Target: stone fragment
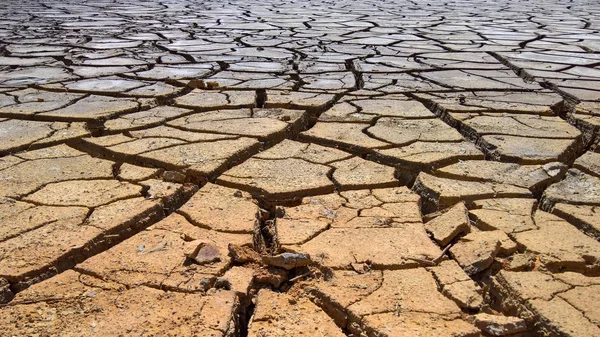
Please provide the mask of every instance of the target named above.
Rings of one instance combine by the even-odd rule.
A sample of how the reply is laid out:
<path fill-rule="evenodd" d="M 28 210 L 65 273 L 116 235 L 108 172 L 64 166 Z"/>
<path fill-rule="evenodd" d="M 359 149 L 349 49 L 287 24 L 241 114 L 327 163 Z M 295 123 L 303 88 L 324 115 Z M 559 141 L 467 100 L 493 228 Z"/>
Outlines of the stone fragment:
<path fill-rule="evenodd" d="M 193 260 L 200 265 L 213 263 L 221 260 L 221 254 L 218 247 L 212 244 L 204 242 L 200 240 L 196 240 L 190 242 L 185 245 L 184 251 L 184 255 L 188 258 Z"/>
<path fill-rule="evenodd" d="M 512 317 L 493 315 L 481 313 L 474 316 L 473 324 L 487 333 L 493 336 L 502 336 L 515 334 L 527 330 L 527 326 L 524 320 L 517 317 Z"/>
<path fill-rule="evenodd" d="M 283 253 L 278 255 L 272 256 L 267 255 L 262 257 L 262 262 L 268 265 L 283 268 L 288 270 L 309 265 L 313 262 L 309 255 L 305 254 L 297 253 Z"/>
<path fill-rule="evenodd" d="M 433 237 L 440 246 L 444 247 L 459 234 L 469 232 L 470 228 L 469 224 L 468 211 L 463 203 L 457 203 L 446 212 L 425 224 L 425 229 L 434 236 Z"/>

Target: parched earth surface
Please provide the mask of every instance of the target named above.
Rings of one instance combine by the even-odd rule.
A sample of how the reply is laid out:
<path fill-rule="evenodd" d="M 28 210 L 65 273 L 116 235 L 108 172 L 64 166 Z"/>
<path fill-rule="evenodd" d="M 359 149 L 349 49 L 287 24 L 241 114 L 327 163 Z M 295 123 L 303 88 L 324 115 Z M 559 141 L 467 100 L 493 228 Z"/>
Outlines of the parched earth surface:
<path fill-rule="evenodd" d="M 0 336 L 187 336 L 242 337 L 308 336 L 324 337 L 469 336 L 600 336 L 600 8 L 597 1 L 270 1 L 205 1 L 171 0 L 127 1 L 24 0 L 2 2 L 0 14 Z"/>

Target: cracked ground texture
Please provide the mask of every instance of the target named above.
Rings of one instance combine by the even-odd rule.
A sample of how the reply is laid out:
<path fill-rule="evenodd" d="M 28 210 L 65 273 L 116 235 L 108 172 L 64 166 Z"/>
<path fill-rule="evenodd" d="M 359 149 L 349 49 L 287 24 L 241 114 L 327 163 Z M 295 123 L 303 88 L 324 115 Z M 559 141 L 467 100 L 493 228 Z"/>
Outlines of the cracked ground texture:
<path fill-rule="evenodd" d="M 597 1 L 368 1 L 212 1 L 169 0 L 127 1 L 24 0 L 3 2 L 0 11 L 0 322 L 1 336 L 203 336 L 226 337 L 323 336 L 382 337 L 413 336 L 600 336 L 600 10 Z"/>

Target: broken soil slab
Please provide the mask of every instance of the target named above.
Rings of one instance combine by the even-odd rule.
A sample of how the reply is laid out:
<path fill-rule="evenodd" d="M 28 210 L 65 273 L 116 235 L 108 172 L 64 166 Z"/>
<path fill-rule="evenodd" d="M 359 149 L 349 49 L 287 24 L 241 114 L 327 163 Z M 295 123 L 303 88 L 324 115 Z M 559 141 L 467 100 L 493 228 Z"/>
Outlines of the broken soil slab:
<path fill-rule="evenodd" d="M 190 114 L 192 110 L 167 106 L 160 106 L 147 110 L 121 115 L 117 118 L 104 122 L 104 128 L 105 132 L 119 132 L 129 130 L 133 130 L 157 126 L 166 121 L 179 117 L 183 115 Z"/>
<path fill-rule="evenodd" d="M 422 268 L 392 271 L 384 271 L 382 285 L 372 293 L 352 304 L 347 309 L 350 315 L 349 330 L 355 333 L 365 332 L 369 336 L 402 336 L 410 331 L 410 335 L 421 336 L 429 336 L 435 331 L 443 336 L 475 336 L 480 332 L 477 328 L 460 319 L 460 310 L 458 306 L 439 292 L 434 278 L 429 272 Z"/>
<path fill-rule="evenodd" d="M 570 163 L 577 157 L 582 148 L 582 142 L 578 139 L 558 139 L 536 138 L 502 135 L 485 135 L 481 138 L 482 144 L 494 159 L 509 162 L 513 162 L 523 164 L 542 164 L 550 162 L 559 161 L 565 163 Z"/>
<path fill-rule="evenodd" d="M 331 193 L 334 189 L 334 185 L 328 176 L 333 169 L 328 166 L 313 163 L 300 159 L 291 158 L 279 160 L 267 160 L 252 158 L 218 176 L 217 182 L 223 185 L 242 189 L 269 199 L 277 200 L 298 198 L 305 195 Z"/>
<path fill-rule="evenodd" d="M 567 169 L 566 165 L 559 162 L 549 163 L 542 165 L 523 165 L 491 161 L 464 160 L 458 163 L 437 169 L 434 174 L 443 177 L 461 180 L 481 181 L 485 181 L 504 184 L 509 184 L 529 189 L 533 193 L 540 194 L 549 185 L 557 181 L 563 176 Z"/>
<path fill-rule="evenodd" d="M 175 99 L 175 106 L 180 107 L 193 109 L 199 111 L 223 109 L 246 108 L 252 108 L 256 101 L 256 91 L 240 91 L 226 90 L 222 91 L 195 89 L 188 93 Z"/>
<path fill-rule="evenodd" d="M 424 142 L 418 141 L 405 146 L 382 149 L 374 149 L 372 157 L 384 163 L 396 166 L 403 170 L 411 169 L 411 171 L 420 170 L 431 170 L 446 165 L 461 161 L 474 160 L 479 160 L 484 158 L 484 154 L 472 143 L 466 141 L 456 142 Z"/>
<path fill-rule="evenodd" d="M 0 321 L 9 335 L 63 334 L 78 335 L 90 333 L 106 336 L 122 336 L 124 331 L 134 334 L 169 335 L 188 335 L 199 334 L 214 336 L 231 336 L 237 330 L 236 319 L 239 303 L 233 292 L 221 291 L 208 295 L 171 292 L 141 286 L 129 288 L 72 271 L 68 271 L 32 287 L 21 293 L 7 306 L 0 309 L 2 313 Z"/>
<path fill-rule="evenodd" d="M 451 255 L 465 271 L 469 275 L 474 275 L 488 268 L 493 263 L 494 259 L 500 250 L 501 243 L 495 235 L 491 235 L 490 232 L 473 232 L 461 238 L 456 244 L 451 247 L 449 251 Z"/>
<path fill-rule="evenodd" d="M 0 254 L 2 258 L 0 265 L 0 275 L 10 281 L 16 289 L 21 289 L 70 267 L 86 258 L 103 250 L 126 237 L 142 229 L 163 217 L 163 210 L 160 202 L 136 198 L 107 205 L 96 209 L 89 217 L 87 221 L 60 221 L 47 224 L 0 243 Z M 37 254 L 31 255 L 31 250 L 35 250 Z M 120 212 L 116 216 L 110 212 Z"/>
<path fill-rule="evenodd" d="M 415 267 L 419 263 L 409 258 L 426 259 L 432 259 L 440 255 L 441 251 L 428 237 L 422 225 L 412 223 L 397 226 L 393 228 L 335 228 L 327 230 L 305 243 L 298 246 L 284 246 L 285 249 L 309 254 L 316 262 L 325 266 L 337 269 L 346 269 L 353 263 L 371 263 L 376 269 L 398 269 Z"/>
<path fill-rule="evenodd" d="M 255 228 L 259 209 L 258 204 L 247 192 L 243 192 L 238 190 L 207 183 L 178 210 L 177 212 L 185 216 L 193 224 L 203 228 L 207 228 L 218 231 L 236 233 L 252 233 Z"/>
<path fill-rule="evenodd" d="M 36 114 L 35 118 L 41 120 L 64 121 L 80 121 L 91 122 L 104 120 L 110 118 L 127 113 L 138 111 L 141 106 L 151 107 L 154 103 L 146 99 L 122 98 L 99 96 L 95 95 L 91 95 L 77 101 L 70 105 L 53 110 L 45 111 Z"/>
<path fill-rule="evenodd" d="M 248 336 L 252 337 L 271 336 L 275 336 L 283 334 L 300 335 L 317 335 L 337 337 L 341 337 L 346 336 L 328 315 L 307 299 L 303 298 L 296 299 L 284 293 L 276 293 L 267 289 L 263 289 L 258 292 L 256 299 L 256 306 L 249 327 Z"/>
<path fill-rule="evenodd" d="M 600 152 L 594 152 L 588 151 L 580 157 L 575 160 L 573 167 L 588 174 L 593 175 L 600 178 Z"/>
<path fill-rule="evenodd" d="M 442 294 L 454 301 L 460 308 L 471 310 L 479 310 L 484 302 L 482 295 L 483 291 L 463 270 L 454 260 L 447 260 L 442 262 L 438 265 L 427 268 L 433 275 L 441 289 Z"/>
<path fill-rule="evenodd" d="M 515 198 L 497 198 L 493 199 L 484 199 L 473 202 L 473 209 L 469 210 L 469 216 L 474 221 L 474 225 L 478 228 L 485 231 L 499 230 L 503 231 L 507 234 L 522 232 L 538 228 L 534 223 L 532 215 L 537 206 L 537 202 L 535 199 Z"/>
<path fill-rule="evenodd" d="M 483 331 L 493 336 L 502 336 L 515 334 L 527 330 L 527 326 L 524 320 L 514 317 L 503 316 L 481 313 L 474 316 L 473 323 Z"/>
<path fill-rule="evenodd" d="M 305 92 L 284 91 L 274 90 L 267 90 L 266 95 L 265 108 L 281 108 L 304 109 L 311 111 L 318 111 L 323 109 L 333 102 L 335 98 L 334 94 L 329 94 Z"/>
<path fill-rule="evenodd" d="M 586 315 L 589 311 L 588 300 L 591 293 L 598 282 L 598 278 L 587 277 L 574 273 L 568 273 L 553 275 L 534 271 L 530 272 L 515 272 L 501 271 L 493 279 L 491 292 L 504 312 L 522 318 L 539 334 L 562 336 L 595 336 L 600 332 L 595 319 Z"/>
<path fill-rule="evenodd" d="M 332 228 L 371 228 L 402 227 L 404 223 L 421 223 L 421 216 L 419 204 L 419 197 L 405 187 L 397 187 L 369 190 L 356 190 L 311 197 L 304 197 L 298 206 L 283 207 L 284 215 L 277 219 L 278 236 L 279 242 L 283 245 L 300 244 L 306 242 L 327 229 Z"/>
<path fill-rule="evenodd" d="M 517 243 L 528 251 L 537 254 L 542 265 L 546 268 L 552 271 L 558 271 L 569 270 L 594 275 L 600 274 L 600 243 L 594 239 L 587 236 L 575 227 L 564 220 L 554 215 L 541 211 L 537 211 L 534 218 L 537 229 L 514 234 L 513 237 Z"/>
<path fill-rule="evenodd" d="M 600 178 L 586 174 L 576 169 L 570 169 L 563 180 L 548 187 L 545 191 L 540 202 L 540 208 L 548 211 L 552 209 L 555 204 L 559 202 L 576 205 L 600 205 Z"/>
<path fill-rule="evenodd" d="M 5 197 L 21 199 L 3 203 L 2 208 L 8 207 L 12 214 L 1 219 L 5 225 L 0 244 L 0 274 L 19 290 L 63 270 L 143 229 L 164 216 L 164 210 L 178 207 L 194 187 L 175 184 L 159 192 L 160 184 L 139 185 L 113 180 L 113 163 L 99 159 L 94 159 L 83 153 L 65 146 L 56 146 L 22 153 L 18 155 L 28 159 L 0 171 L 3 177 Z M 31 249 L 35 249 L 37 254 L 31 255 Z M 142 192 L 147 190 L 148 198 Z"/>
<path fill-rule="evenodd" d="M 228 244 L 241 245 L 251 243 L 253 237 L 249 234 L 234 234 L 222 233 L 197 227 L 190 223 L 182 216 L 178 214 L 172 214 L 146 230 L 139 233 L 100 254 L 93 257 L 76 266 L 76 270 L 105 280 L 109 280 L 131 287 L 143 285 L 155 288 L 168 289 L 186 292 L 198 292 L 205 291 L 213 285 L 217 277 L 223 274 L 232 263 L 231 257 L 228 256 Z M 188 261 L 190 252 L 195 251 L 194 259 L 201 253 L 203 263 Z"/>
<path fill-rule="evenodd" d="M 434 236 L 433 237 L 440 246 L 444 247 L 459 234 L 464 233 L 468 233 L 470 229 L 468 214 L 468 210 L 463 203 L 458 203 L 442 214 L 425 224 L 425 229 Z"/>
<path fill-rule="evenodd" d="M 463 201 L 468 204 L 477 200 L 492 198 L 500 198 L 531 197 L 531 192 L 527 189 L 512 185 L 490 182 L 467 181 L 461 180 L 443 178 L 421 172 L 412 188 L 416 193 L 436 207 L 444 208 L 452 205 L 458 202 Z"/>
<path fill-rule="evenodd" d="M 120 134 L 95 138 L 86 138 L 82 140 L 83 146 L 91 151 L 99 151 L 108 157 L 132 163 L 138 162 L 145 165 L 158 167 L 170 170 L 178 170 L 195 177 L 202 179 L 208 179 L 214 176 L 258 151 L 261 146 L 260 141 L 250 138 L 204 133 L 192 132 L 161 126 L 158 127 L 131 132 L 131 137 Z"/>
<path fill-rule="evenodd" d="M 551 212 L 552 213 L 566 220 L 586 234 L 600 241 L 600 215 L 599 217 L 600 210 L 598 206 L 574 205 L 563 203 L 555 204 Z"/>
<path fill-rule="evenodd" d="M 45 122 L 29 121 L 9 119 L 10 120 L 0 120 L 0 144 L 0 154 L 15 152 L 26 149 L 33 149 L 78 139 L 89 135 L 90 133 L 86 128 L 84 123 Z"/>

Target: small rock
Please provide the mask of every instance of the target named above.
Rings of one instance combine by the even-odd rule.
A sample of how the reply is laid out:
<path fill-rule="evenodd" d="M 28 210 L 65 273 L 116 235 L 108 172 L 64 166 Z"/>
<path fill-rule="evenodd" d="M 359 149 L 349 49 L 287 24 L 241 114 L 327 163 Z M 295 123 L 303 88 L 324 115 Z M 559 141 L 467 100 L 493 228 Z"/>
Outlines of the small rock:
<path fill-rule="evenodd" d="M 235 262 L 242 263 L 246 263 L 250 262 L 259 263 L 261 262 L 261 258 L 260 254 L 251 248 L 250 247 L 231 244 L 228 245 L 229 254 Z"/>
<path fill-rule="evenodd" d="M 274 256 L 263 256 L 262 260 L 265 264 L 273 266 L 280 267 L 289 270 L 295 268 L 309 265 L 313 262 L 308 254 L 294 253 L 284 253 Z"/>
<path fill-rule="evenodd" d="M 184 255 L 189 258 L 193 260 L 199 264 L 207 264 L 220 261 L 221 259 L 221 254 L 218 247 L 212 244 L 203 242 L 199 240 L 195 240 L 186 244 Z"/>
<path fill-rule="evenodd" d="M 527 328 L 525 321 L 517 317 L 512 317 L 493 315 L 482 313 L 474 316 L 474 324 L 483 331 L 493 336 L 503 336 L 517 333 L 525 331 Z"/>
<path fill-rule="evenodd" d="M 219 289 L 230 290 L 231 290 L 232 286 L 231 282 L 227 279 L 223 278 L 217 278 L 215 281 L 215 288 Z"/>

